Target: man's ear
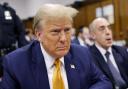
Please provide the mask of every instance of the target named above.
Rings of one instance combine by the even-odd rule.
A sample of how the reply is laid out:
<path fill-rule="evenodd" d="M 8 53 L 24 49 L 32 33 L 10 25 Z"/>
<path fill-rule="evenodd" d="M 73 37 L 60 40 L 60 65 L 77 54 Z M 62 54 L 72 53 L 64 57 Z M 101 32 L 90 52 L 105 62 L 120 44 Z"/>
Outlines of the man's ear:
<path fill-rule="evenodd" d="M 35 33 L 37 40 L 39 40 L 40 42 L 41 31 L 40 31 L 36 29 L 35 28 Z"/>
<path fill-rule="evenodd" d="M 93 40 L 95 40 L 96 36 L 95 38 L 95 33 L 94 32 L 90 32 L 90 34 Z"/>

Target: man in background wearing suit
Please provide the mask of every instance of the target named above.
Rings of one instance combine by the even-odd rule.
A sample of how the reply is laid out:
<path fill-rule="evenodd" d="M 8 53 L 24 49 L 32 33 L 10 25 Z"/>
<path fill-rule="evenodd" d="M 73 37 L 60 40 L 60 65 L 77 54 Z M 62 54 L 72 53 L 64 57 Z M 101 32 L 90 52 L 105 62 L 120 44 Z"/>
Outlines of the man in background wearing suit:
<path fill-rule="evenodd" d="M 125 48 L 113 45 L 111 44 L 113 43 L 112 30 L 110 25 L 108 21 L 104 18 L 96 18 L 95 21 L 94 19 L 90 25 L 90 30 L 91 34 L 93 37 L 95 41 L 95 43 L 94 45 L 90 47 L 91 52 L 94 58 L 94 61 L 96 64 L 102 71 L 111 81 L 113 84 L 113 86 L 119 89 L 126 89 L 128 86 L 128 68 L 127 70 L 128 66 L 128 53 Z"/>
<path fill-rule="evenodd" d="M 87 47 L 88 46 L 93 44 L 93 41 L 91 40 L 91 36 L 90 36 L 88 27 L 81 26 L 77 31 L 76 38 L 72 40 L 72 43 L 76 44 Z"/>
<path fill-rule="evenodd" d="M 75 9 L 61 5 L 57 4 L 44 4 L 39 10 L 36 15 L 34 19 L 34 23 L 33 27 L 35 31 L 38 41 L 35 41 L 26 46 L 15 51 L 7 55 L 4 60 L 4 73 L 0 87 L 0 89 L 112 89 L 112 86 L 108 79 L 103 75 L 93 63 L 91 60 L 91 55 L 86 48 L 79 46 L 74 45 L 70 45 L 71 36 L 71 32 L 73 20 L 72 18 L 76 15 L 78 11 Z"/>

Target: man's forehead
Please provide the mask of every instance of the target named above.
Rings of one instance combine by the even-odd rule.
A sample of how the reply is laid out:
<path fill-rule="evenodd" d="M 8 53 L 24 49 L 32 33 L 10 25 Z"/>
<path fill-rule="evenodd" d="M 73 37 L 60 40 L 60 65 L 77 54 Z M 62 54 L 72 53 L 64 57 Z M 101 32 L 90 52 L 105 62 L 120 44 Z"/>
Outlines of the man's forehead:
<path fill-rule="evenodd" d="M 61 20 L 49 20 L 44 24 L 47 25 L 60 26 L 71 26 L 72 24 L 73 23 L 69 20 L 63 19 Z"/>
<path fill-rule="evenodd" d="M 97 20 L 95 23 L 96 28 L 97 27 L 108 26 L 110 25 L 107 20 L 101 19 L 102 20 Z"/>

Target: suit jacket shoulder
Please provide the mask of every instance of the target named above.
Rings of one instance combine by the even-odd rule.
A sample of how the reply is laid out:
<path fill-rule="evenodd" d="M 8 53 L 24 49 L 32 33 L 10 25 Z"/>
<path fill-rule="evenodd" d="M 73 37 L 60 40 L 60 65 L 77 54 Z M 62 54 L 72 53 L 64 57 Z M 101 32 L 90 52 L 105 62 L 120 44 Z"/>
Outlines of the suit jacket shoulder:
<path fill-rule="evenodd" d="M 30 44 L 11 53 L 6 56 L 4 62 L 4 74 L 3 79 L 1 84 L 0 89 L 50 89 L 49 85 L 48 74 L 47 76 L 47 71 L 42 53 L 38 42 L 35 41 Z M 99 70 L 91 61 L 91 58 L 88 48 L 77 45 L 71 45 L 69 52 L 64 56 L 65 69 L 66 71 L 68 81 L 69 89 L 111 89 L 111 84 L 109 81 Z"/>
<path fill-rule="evenodd" d="M 112 48 L 112 50 L 114 50 L 118 53 L 126 60 L 128 60 L 128 53 L 127 48 L 119 46 L 117 46 L 113 45 Z"/>

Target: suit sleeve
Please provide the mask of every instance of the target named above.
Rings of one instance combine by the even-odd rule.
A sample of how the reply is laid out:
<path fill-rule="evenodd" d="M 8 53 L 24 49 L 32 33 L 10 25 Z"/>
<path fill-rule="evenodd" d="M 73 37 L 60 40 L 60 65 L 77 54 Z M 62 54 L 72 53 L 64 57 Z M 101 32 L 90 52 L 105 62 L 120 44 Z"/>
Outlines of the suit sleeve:
<path fill-rule="evenodd" d="M 1 83 L 0 84 L 0 89 L 20 89 L 18 87 L 18 83 L 16 79 L 15 78 L 15 77 L 12 72 L 11 70 L 8 62 L 7 59 L 4 59 L 3 65 L 4 67 L 4 72 Z"/>

